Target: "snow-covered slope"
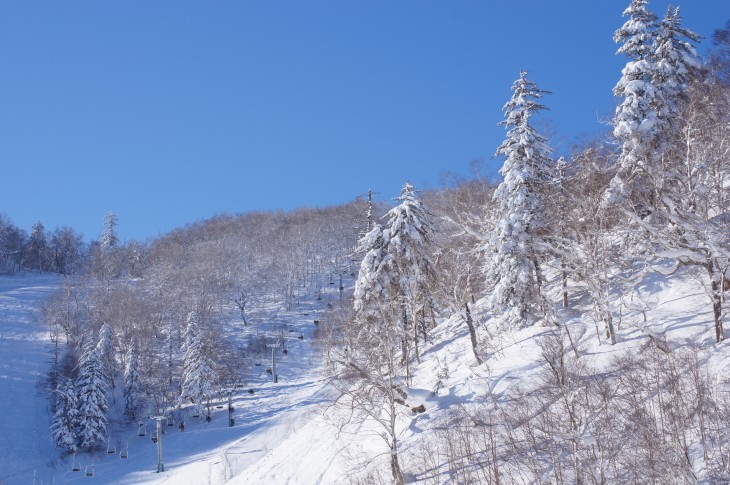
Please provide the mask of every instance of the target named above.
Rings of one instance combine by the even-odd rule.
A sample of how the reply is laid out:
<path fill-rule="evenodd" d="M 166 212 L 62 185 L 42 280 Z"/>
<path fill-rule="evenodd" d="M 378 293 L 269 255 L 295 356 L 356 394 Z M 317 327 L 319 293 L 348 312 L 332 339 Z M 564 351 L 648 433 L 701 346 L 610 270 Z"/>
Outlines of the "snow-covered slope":
<path fill-rule="evenodd" d="M 0 484 L 32 483 L 34 471 L 43 469 L 52 464 L 56 453 L 48 438 L 49 417 L 45 400 L 38 391 L 37 384 L 48 368 L 49 350 L 48 333 L 39 316 L 39 303 L 59 285 L 59 277 L 46 275 L 0 277 Z"/>
<path fill-rule="evenodd" d="M 547 365 L 540 345 L 541 339 L 551 333 L 553 329 L 537 326 L 500 334 L 481 328 L 481 355 L 485 363 L 478 366 L 472 351 L 468 331 L 462 316 L 456 315 L 440 324 L 432 335 L 432 341 L 424 347 L 421 364 L 417 368 L 407 402 L 409 408 L 424 404 L 424 413 L 403 412 L 399 424 L 400 453 L 408 481 L 414 483 L 464 483 L 459 476 L 451 476 L 443 439 L 460 419 L 470 415 L 477 421 L 486 402 L 504 402 L 506 395 L 517 386 L 527 388 L 539 382 Z M 711 311 L 705 291 L 690 277 L 671 278 L 651 277 L 634 298 L 645 301 L 647 322 L 641 311 L 622 308 L 618 343 L 614 346 L 598 340 L 594 324 L 588 315 L 576 310 L 567 311 L 567 324 L 583 361 L 592 368 L 599 370 L 617 356 L 641 353 L 652 338 L 661 345 L 666 342 L 672 352 L 692 347 L 699 349 L 700 357 L 720 388 L 730 388 L 726 371 L 730 365 L 730 351 L 725 344 L 715 344 Z M 326 424 L 340 421 L 335 417 L 348 411 L 329 407 L 324 416 L 302 422 L 293 434 L 284 439 L 261 460 L 250 467 L 245 475 L 237 477 L 233 483 L 286 483 L 291 484 L 390 483 L 388 451 L 377 424 L 370 422 L 354 424 L 337 430 Z M 696 463 L 701 463 L 701 457 L 694 457 Z M 685 483 L 681 477 L 677 483 Z"/>
<path fill-rule="evenodd" d="M 48 343 L 45 328 L 38 318 L 38 305 L 61 281 L 53 276 L 0 277 L 0 481 L 3 485 L 23 483 L 72 483 L 92 480 L 85 474 L 93 472 L 96 483 L 237 484 L 327 484 L 389 482 L 388 450 L 375 423 L 353 420 L 345 426 L 335 427 L 349 411 L 332 405 L 337 396 L 329 385 L 327 372 L 311 345 L 314 317 L 325 302 L 310 301 L 291 312 L 277 314 L 277 328 L 285 327 L 288 356 L 277 352 L 279 381 L 276 385 L 266 373 L 267 361 L 254 366 L 249 385 L 254 394 L 243 389 L 234 396 L 235 427 L 228 427 L 225 403 L 221 400 L 211 423 L 188 416 L 184 433 L 170 426 L 163 437 L 165 472 L 156 474 L 157 449 L 150 439 L 152 421 L 145 421 L 146 435 L 140 438 L 136 428 L 113 429 L 110 441 L 113 453 L 79 454 L 75 460 L 81 471 L 72 471 L 73 457 L 60 458 L 46 437 L 49 419 L 46 401 L 37 394 L 37 381 L 47 369 Z M 406 401 L 409 407 L 424 404 L 425 413 L 403 412 L 399 421 L 400 453 L 408 481 L 424 483 L 458 483 L 458 477 L 450 477 L 446 455 L 439 451 L 438 442 L 454 423 L 454 415 L 476 416 L 487 399 L 498 401 L 517 386 L 528 387 L 537 381 L 545 363 L 539 341 L 552 330 L 538 326 L 500 334 L 480 326 L 484 365 L 476 365 L 464 319 L 457 315 L 440 323 L 425 346 Z M 642 311 L 622 308 L 618 345 L 599 343 L 593 322 L 578 310 L 568 312 L 567 326 L 583 358 L 597 369 L 622 352 L 640 352 L 651 338 L 667 342 L 671 352 L 695 346 L 720 387 L 728 385 L 725 369 L 730 367 L 730 351 L 725 344 L 713 344 L 712 314 L 704 291 L 691 277 L 656 277 L 650 279 L 636 296 L 646 309 L 646 323 Z M 119 457 L 123 448 L 129 457 Z"/>

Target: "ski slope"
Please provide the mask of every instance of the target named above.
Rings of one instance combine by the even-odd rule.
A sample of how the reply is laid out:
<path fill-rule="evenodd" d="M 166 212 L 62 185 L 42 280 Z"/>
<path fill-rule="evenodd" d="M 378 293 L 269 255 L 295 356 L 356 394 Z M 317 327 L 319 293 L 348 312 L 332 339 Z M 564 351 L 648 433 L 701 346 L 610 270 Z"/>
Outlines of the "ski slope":
<path fill-rule="evenodd" d="M 305 300 L 292 312 L 275 312 L 258 328 L 241 326 L 231 317 L 233 333 L 257 332 L 284 335 L 287 355 L 276 349 L 278 384 L 265 371 L 269 361 L 253 362 L 248 385 L 233 396 L 235 427 L 228 427 L 226 401 L 220 400 L 210 423 L 187 414 L 185 432 L 166 426 L 162 441 L 165 471 L 157 474 L 157 449 L 150 439 L 154 421 L 144 420 L 145 436 L 139 436 L 136 426 L 111 428 L 111 453 L 79 454 L 75 462 L 80 471 L 72 471 L 73 457 L 60 458 L 47 437 L 49 418 L 46 400 L 37 394 L 37 380 L 46 371 L 49 347 L 47 332 L 38 317 L 38 306 L 62 280 L 53 276 L 24 276 L 0 279 L 0 484 L 63 483 L 143 484 L 287 484 L 292 485 L 361 483 L 367 478 L 388 482 L 388 452 L 376 422 L 355 420 L 336 428 L 348 412 L 332 405 L 338 396 L 328 384 L 328 375 L 312 345 L 313 322 L 331 295 L 325 295 L 324 301 Z M 458 315 L 443 321 L 433 332 L 431 342 L 423 346 L 422 359 L 408 392 L 408 406 L 424 404 L 425 413 L 403 412 L 398 421 L 401 460 L 410 483 L 450 483 L 445 464 L 423 454 L 423 443 L 437 439 L 432 430 L 449 425 L 453 409 L 477 410 L 487 394 L 498 400 L 513 386 L 530 384 L 544 364 L 536 338 L 549 330 L 538 325 L 494 337 L 481 336 L 490 345 L 482 349 L 485 365 L 476 365 L 466 328 Z M 694 279 L 655 276 L 639 288 L 636 298 L 641 299 L 645 312 L 623 309 L 616 346 L 600 343 L 580 302 L 567 314 L 567 323 L 581 352 L 596 365 L 622 351 L 637 351 L 651 338 L 664 338 L 673 349 L 696 346 L 722 388 L 730 387 L 725 370 L 730 367 L 730 348 L 713 343 L 712 317 L 704 290 Z M 120 451 L 127 450 L 127 458 L 120 458 Z"/>
<path fill-rule="evenodd" d="M 275 335 L 272 340 L 283 337 L 288 355 L 276 348 L 278 382 L 274 384 L 266 369 L 272 365 L 268 359 L 253 363 L 246 389 L 239 389 L 233 397 L 235 426 L 228 427 L 227 400 L 216 401 L 211 423 L 193 416 L 191 409 L 185 410 L 185 432 L 180 432 L 176 426 L 165 426 L 162 442 L 165 471 L 157 474 L 157 447 L 150 439 L 156 425 L 153 420 L 143 420 L 144 436 L 139 436 L 138 426 L 110 426 L 109 448 L 91 456 L 87 452 L 61 459 L 48 438 L 50 415 L 46 398 L 38 393 L 37 384 L 48 368 L 50 345 L 46 329 L 40 318 L 39 307 L 53 290 L 60 288 L 62 279 L 56 275 L 0 277 L 0 404 L 0 464 L 0 483 L 4 485 L 19 483 L 85 483 L 91 479 L 99 483 L 137 484 L 142 483 L 190 484 L 221 483 L 281 483 L 267 467 L 278 460 L 277 447 L 294 435 L 307 423 L 318 418 L 332 399 L 325 375 L 319 370 L 321 361 L 314 353 L 311 342 L 317 310 L 324 306 L 327 300 L 300 303 L 294 311 L 274 314 L 257 328 L 240 326 L 233 317 L 231 323 L 239 333 L 252 332 Z M 301 478 L 297 467 L 287 472 L 299 483 Z M 249 474 L 274 476 L 270 480 L 265 478 L 249 480 Z M 320 422 L 325 431 L 331 433 L 331 425 Z M 320 470 L 317 481 L 327 475 L 326 470 Z M 266 471 L 251 471 L 263 464 Z M 330 459 L 326 469 L 332 469 Z"/>
<path fill-rule="evenodd" d="M 55 451 L 48 437 L 49 416 L 45 398 L 38 393 L 37 384 L 40 377 L 47 371 L 50 348 L 48 333 L 40 318 L 39 305 L 60 283 L 60 277 L 48 275 L 19 275 L 12 277 L 0 277 L 0 481 L 3 485 L 17 483 L 32 483 L 34 471 L 53 467 Z"/>

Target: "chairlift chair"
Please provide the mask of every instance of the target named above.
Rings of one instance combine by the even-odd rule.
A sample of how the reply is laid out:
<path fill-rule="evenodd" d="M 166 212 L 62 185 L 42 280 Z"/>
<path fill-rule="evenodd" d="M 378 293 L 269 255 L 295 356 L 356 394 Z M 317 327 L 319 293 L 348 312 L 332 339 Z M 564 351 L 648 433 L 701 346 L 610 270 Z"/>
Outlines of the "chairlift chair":
<path fill-rule="evenodd" d="M 85 469 L 85 476 L 88 477 L 94 477 L 94 466 L 92 465 L 87 465 Z"/>
<path fill-rule="evenodd" d="M 116 448 L 114 444 L 113 446 L 110 439 L 108 440 L 107 449 L 107 454 L 116 454 Z"/>
<path fill-rule="evenodd" d="M 128 443 L 125 443 L 119 454 L 120 455 L 120 459 L 128 459 Z"/>
<path fill-rule="evenodd" d="M 81 469 L 80 465 L 76 462 L 76 454 L 74 453 L 72 461 L 72 471 L 77 472 L 75 471 L 80 471 Z"/>
<path fill-rule="evenodd" d="M 146 436 L 146 428 L 142 425 L 140 425 L 138 431 L 138 436 L 142 437 Z"/>

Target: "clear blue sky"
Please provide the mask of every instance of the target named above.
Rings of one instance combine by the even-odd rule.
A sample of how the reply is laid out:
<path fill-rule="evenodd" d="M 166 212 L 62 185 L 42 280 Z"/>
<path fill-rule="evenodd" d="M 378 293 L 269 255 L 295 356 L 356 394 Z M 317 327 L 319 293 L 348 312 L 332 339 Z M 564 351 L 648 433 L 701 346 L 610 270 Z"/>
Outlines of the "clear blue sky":
<path fill-rule="evenodd" d="M 501 109 L 521 68 L 529 70 L 531 79 L 554 93 L 544 101 L 552 110 L 542 118 L 554 143 L 566 147 L 575 136 L 600 129 L 599 121 L 610 118 L 614 102 L 611 91 L 624 63 L 611 39 L 629 0 L 418 1 L 414 0 L 246 1 L 28 1 L 0 2 L 0 210 L 26 230 L 38 219 L 48 228 L 69 224 L 92 240 L 101 232 L 103 215 L 111 209 L 118 215 L 122 239 L 143 239 L 218 213 L 338 204 L 374 188 L 384 200 L 396 196 L 407 178 L 420 187 L 437 187 L 444 171 L 467 175 L 471 160 L 484 159 L 487 173 L 495 173 L 500 163 L 491 157 L 504 136 Z M 681 6 L 686 26 L 707 37 L 730 17 L 730 0 L 686 0 Z M 649 7 L 661 17 L 667 1 L 652 1 Z"/>

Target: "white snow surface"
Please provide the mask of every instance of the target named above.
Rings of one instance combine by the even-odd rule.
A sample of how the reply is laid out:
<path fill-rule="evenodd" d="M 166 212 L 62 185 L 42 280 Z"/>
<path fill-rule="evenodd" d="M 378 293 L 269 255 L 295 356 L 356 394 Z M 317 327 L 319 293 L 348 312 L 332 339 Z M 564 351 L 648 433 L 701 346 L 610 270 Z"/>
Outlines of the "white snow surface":
<path fill-rule="evenodd" d="M 322 303 L 313 301 L 280 316 L 291 330 L 287 356 L 281 356 L 277 364 L 279 384 L 271 383 L 264 372 L 267 363 L 251 368 L 257 370 L 249 382 L 255 393 L 242 392 L 234 397 L 236 426 L 227 427 L 225 408 L 218 410 L 211 423 L 187 419 L 184 433 L 171 426 L 163 438 L 166 472 L 156 473 L 156 447 L 150 442 L 151 422 L 147 420 L 147 437 L 138 437 L 136 427 L 114 432 L 112 440 L 118 448 L 128 442 L 129 458 L 123 461 L 117 454 L 99 453 L 93 459 L 95 483 L 235 484 L 345 484 L 371 473 L 388 481 L 388 453 L 377 427 L 366 421 L 339 429 L 332 425 L 344 411 L 331 405 L 336 397 L 321 362 L 311 345 L 314 318 Z M 87 453 L 76 457 L 83 470 L 71 472 L 71 458 L 61 459 L 46 437 L 49 420 L 46 401 L 36 395 L 36 380 L 47 368 L 48 346 L 45 328 L 37 319 L 37 304 L 61 281 L 57 276 L 0 277 L 0 464 L 0 484 L 33 483 L 34 473 L 39 483 L 92 483 L 83 473 L 93 461 Z M 537 325 L 504 333 L 481 350 L 485 365 L 476 365 L 467 329 L 460 315 L 445 320 L 434 330 L 431 342 L 424 346 L 407 401 L 408 406 L 425 405 L 424 414 L 403 413 L 399 423 L 402 464 L 409 482 L 417 483 L 435 475 L 445 464 L 425 470 L 419 448 L 436 426 L 449 425 L 449 411 L 461 407 L 476 409 L 490 393 L 497 399 L 513 385 L 530 383 L 543 364 L 535 337 L 550 330 Z M 650 337 L 664 337 L 672 348 L 698 346 L 720 385 L 728 386 L 726 371 L 730 366 L 730 349 L 725 343 L 715 344 L 711 310 L 702 286 L 690 277 L 652 275 L 638 290 L 643 303 L 624 306 L 616 346 L 598 342 L 592 321 L 576 309 L 569 311 L 567 324 L 581 352 L 597 366 L 619 352 L 639 349 Z M 639 308 L 648 308 L 646 324 Z M 441 482 L 450 483 L 447 475 Z"/>
<path fill-rule="evenodd" d="M 185 484 L 258 483 L 340 483 L 343 469 L 336 466 L 337 442 L 332 437 L 334 429 L 320 418 L 321 412 L 332 399 L 327 390 L 327 377 L 320 372 L 320 360 L 314 353 L 310 342 L 316 316 L 314 305 L 303 303 L 296 311 L 276 315 L 278 326 L 284 321 L 289 329 L 286 339 L 288 355 L 277 354 L 278 383 L 274 385 L 265 370 L 271 363 L 265 360 L 253 366 L 248 388 L 240 390 L 233 400 L 235 427 L 228 427 L 225 399 L 219 400 L 210 424 L 188 412 L 185 431 L 181 432 L 175 427 L 167 427 L 163 436 L 164 472 L 157 474 L 157 447 L 150 441 L 155 421 L 143 419 L 146 435 L 140 438 L 136 424 L 123 428 L 113 425 L 110 440 L 114 453 L 79 453 L 75 459 L 81 470 L 72 472 L 74 457 L 61 457 L 48 438 L 50 412 L 46 398 L 37 392 L 37 383 L 48 368 L 50 346 L 47 329 L 40 319 L 39 304 L 61 285 L 61 277 L 50 275 L 0 277 L 0 484 L 5 485 L 37 483 L 73 483 L 90 480 L 86 472 L 93 473 L 96 483 L 140 484 L 145 483 Z M 128 458 L 122 459 L 119 454 L 124 447 L 128 449 Z M 258 330 L 263 333 L 268 329 L 262 324 Z M 320 457 L 313 462 L 306 462 L 313 456 Z"/>

